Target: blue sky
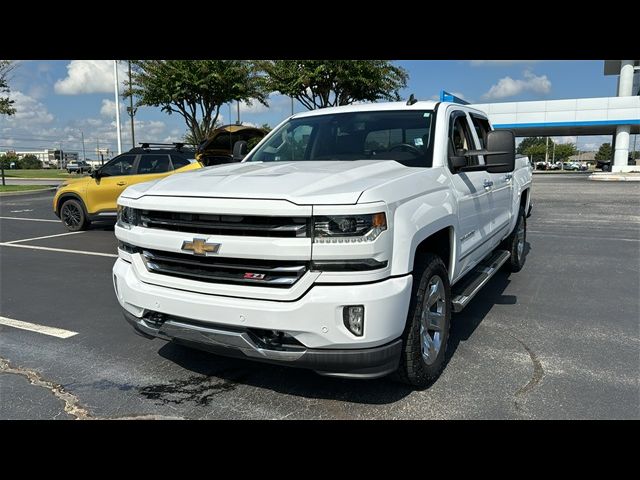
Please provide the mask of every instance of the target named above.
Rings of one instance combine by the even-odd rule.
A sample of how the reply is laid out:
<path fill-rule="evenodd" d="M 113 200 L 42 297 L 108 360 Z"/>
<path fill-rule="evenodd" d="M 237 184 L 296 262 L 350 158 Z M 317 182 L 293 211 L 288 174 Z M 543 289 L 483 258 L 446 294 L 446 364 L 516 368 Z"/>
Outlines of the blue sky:
<path fill-rule="evenodd" d="M 116 151 L 115 110 L 113 87 L 113 65 L 111 61 L 47 61 L 19 61 L 11 75 L 10 84 L 18 112 L 15 116 L 0 118 L 0 151 L 12 148 L 17 150 L 62 147 L 66 150 L 82 151 L 81 131 L 84 135 L 87 157 L 95 157 L 96 144 Z M 413 92 L 419 100 L 435 98 L 441 89 L 453 92 L 472 102 L 533 100 L 613 96 L 616 92 L 617 76 L 603 76 L 603 61 L 418 61 L 396 61 L 409 72 L 408 87 L 401 92 L 404 99 Z M 180 141 L 186 130 L 182 117 L 161 112 L 159 108 L 140 107 L 136 116 L 136 141 Z M 258 105 L 241 107 L 241 120 L 245 123 L 276 125 L 291 112 L 290 98 L 273 94 L 268 108 Z M 129 118 L 121 104 L 123 150 L 131 147 Z M 579 149 L 595 149 L 602 141 L 610 141 L 610 137 L 578 137 Z M 236 117 L 235 104 L 231 112 L 226 106 L 221 110 L 223 123 L 235 122 Z M 121 81 L 125 78 L 125 62 L 121 66 Z M 576 142 L 575 138 L 567 137 L 557 140 Z M 297 104 L 294 111 L 301 111 L 305 108 Z"/>

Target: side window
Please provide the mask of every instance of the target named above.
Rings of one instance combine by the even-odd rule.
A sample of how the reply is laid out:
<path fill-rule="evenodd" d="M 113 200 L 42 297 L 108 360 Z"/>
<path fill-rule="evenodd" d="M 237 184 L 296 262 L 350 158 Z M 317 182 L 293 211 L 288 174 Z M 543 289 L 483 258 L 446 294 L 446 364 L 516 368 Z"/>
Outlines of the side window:
<path fill-rule="evenodd" d="M 460 112 L 454 112 L 450 123 L 449 140 L 449 155 L 456 155 L 461 150 L 474 150 L 475 148 L 472 135 L 471 134 L 467 120 L 466 115 Z M 468 161 L 468 165 L 477 165 L 479 162 L 478 157 L 469 157 Z"/>
<path fill-rule="evenodd" d="M 134 155 L 122 155 L 115 158 L 108 163 L 100 169 L 101 176 L 118 176 L 129 175 L 133 173 L 133 166 L 136 156 Z"/>
<path fill-rule="evenodd" d="M 177 155 L 171 155 L 172 165 L 173 163 L 173 168 L 177 170 L 178 169 L 188 165 L 191 163 L 188 159 Z"/>
<path fill-rule="evenodd" d="M 171 170 L 171 165 L 169 161 L 169 156 L 165 154 L 142 154 L 138 167 L 137 174 L 152 174 L 165 173 Z"/>
<path fill-rule="evenodd" d="M 486 140 L 488 132 L 492 130 L 491 129 L 488 120 L 484 118 L 473 115 L 472 114 L 471 118 L 478 137 L 480 142 L 480 148 L 484 149 L 486 146 Z"/>

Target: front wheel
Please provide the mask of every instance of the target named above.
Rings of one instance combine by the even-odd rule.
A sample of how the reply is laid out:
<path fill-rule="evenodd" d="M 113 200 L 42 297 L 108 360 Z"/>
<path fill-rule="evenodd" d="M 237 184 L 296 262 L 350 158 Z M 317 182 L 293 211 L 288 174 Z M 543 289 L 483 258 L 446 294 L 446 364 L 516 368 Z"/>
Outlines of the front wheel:
<path fill-rule="evenodd" d="M 437 379 L 444 367 L 445 357 L 449 336 L 451 313 L 451 295 L 448 275 L 446 267 L 440 257 L 429 253 L 416 258 L 413 275 L 413 283 L 412 294 L 406 327 L 403 336 L 403 349 L 399 367 L 396 373 L 396 378 L 403 382 L 419 388 L 425 388 Z"/>
<path fill-rule="evenodd" d="M 89 223 L 86 218 L 83 207 L 78 200 L 71 199 L 64 202 L 60 211 L 60 217 L 66 228 L 70 231 L 77 231 L 84 230 L 88 227 Z"/>

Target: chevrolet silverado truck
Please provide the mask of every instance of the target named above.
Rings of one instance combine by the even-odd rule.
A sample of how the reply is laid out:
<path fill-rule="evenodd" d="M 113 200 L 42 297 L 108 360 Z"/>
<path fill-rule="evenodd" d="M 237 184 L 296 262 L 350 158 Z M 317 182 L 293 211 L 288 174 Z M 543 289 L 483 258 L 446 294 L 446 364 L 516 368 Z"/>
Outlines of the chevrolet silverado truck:
<path fill-rule="evenodd" d="M 493 130 L 484 112 L 452 102 L 408 101 L 321 109 L 293 115 L 273 130 L 238 163 L 210 167 L 128 187 L 119 197 L 116 233 L 120 253 L 113 268 L 114 289 L 127 321 L 143 336 L 167 340 L 225 355 L 311 369 L 324 375 L 355 378 L 374 378 L 392 374 L 398 379 L 421 389 L 436 380 L 444 366 L 452 313 L 462 310 L 503 265 L 512 272 L 520 271 L 525 260 L 526 218 L 530 212 L 531 168 L 527 157 L 516 158 L 513 131 Z"/>

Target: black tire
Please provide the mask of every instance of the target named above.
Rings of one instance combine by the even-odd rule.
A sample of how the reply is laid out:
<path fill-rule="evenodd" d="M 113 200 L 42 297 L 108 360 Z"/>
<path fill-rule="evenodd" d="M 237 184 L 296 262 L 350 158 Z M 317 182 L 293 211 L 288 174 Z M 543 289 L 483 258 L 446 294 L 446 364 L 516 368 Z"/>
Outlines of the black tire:
<path fill-rule="evenodd" d="M 602 171 L 605 172 L 609 172 L 610 170 L 610 166 L 607 164 L 606 164 L 602 166 Z"/>
<path fill-rule="evenodd" d="M 505 264 L 508 271 L 513 272 L 517 272 L 521 270 L 524 265 L 526 254 L 525 256 L 526 238 L 526 216 L 524 208 L 520 208 L 517 221 L 513 231 L 503 242 L 499 248 L 510 252 L 510 258 Z M 522 232 L 522 242 L 520 245 L 520 239 L 519 232 Z"/>
<path fill-rule="evenodd" d="M 406 326 L 403 335 L 403 348 L 399 368 L 394 375 L 395 379 L 421 389 L 429 386 L 438 378 L 445 364 L 445 358 L 449 335 L 451 316 L 451 293 L 447 270 L 441 258 L 433 254 L 427 253 L 416 258 L 414 266 L 412 293 Z M 434 330 L 433 338 L 437 332 L 440 345 L 437 353 L 429 362 L 423 354 L 422 317 L 429 298 L 428 294 L 434 278 L 439 278 L 442 283 L 442 299 L 437 301 L 435 305 L 436 313 L 442 308 L 439 332 Z"/>
<path fill-rule="evenodd" d="M 90 223 L 87 219 L 83 206 L 78 200 L 72 199 L 68 199 L 62 205 L 60 211 L 60 217 L 66 228 L 70 231 L 77 231 L 86 230 Z"/>

